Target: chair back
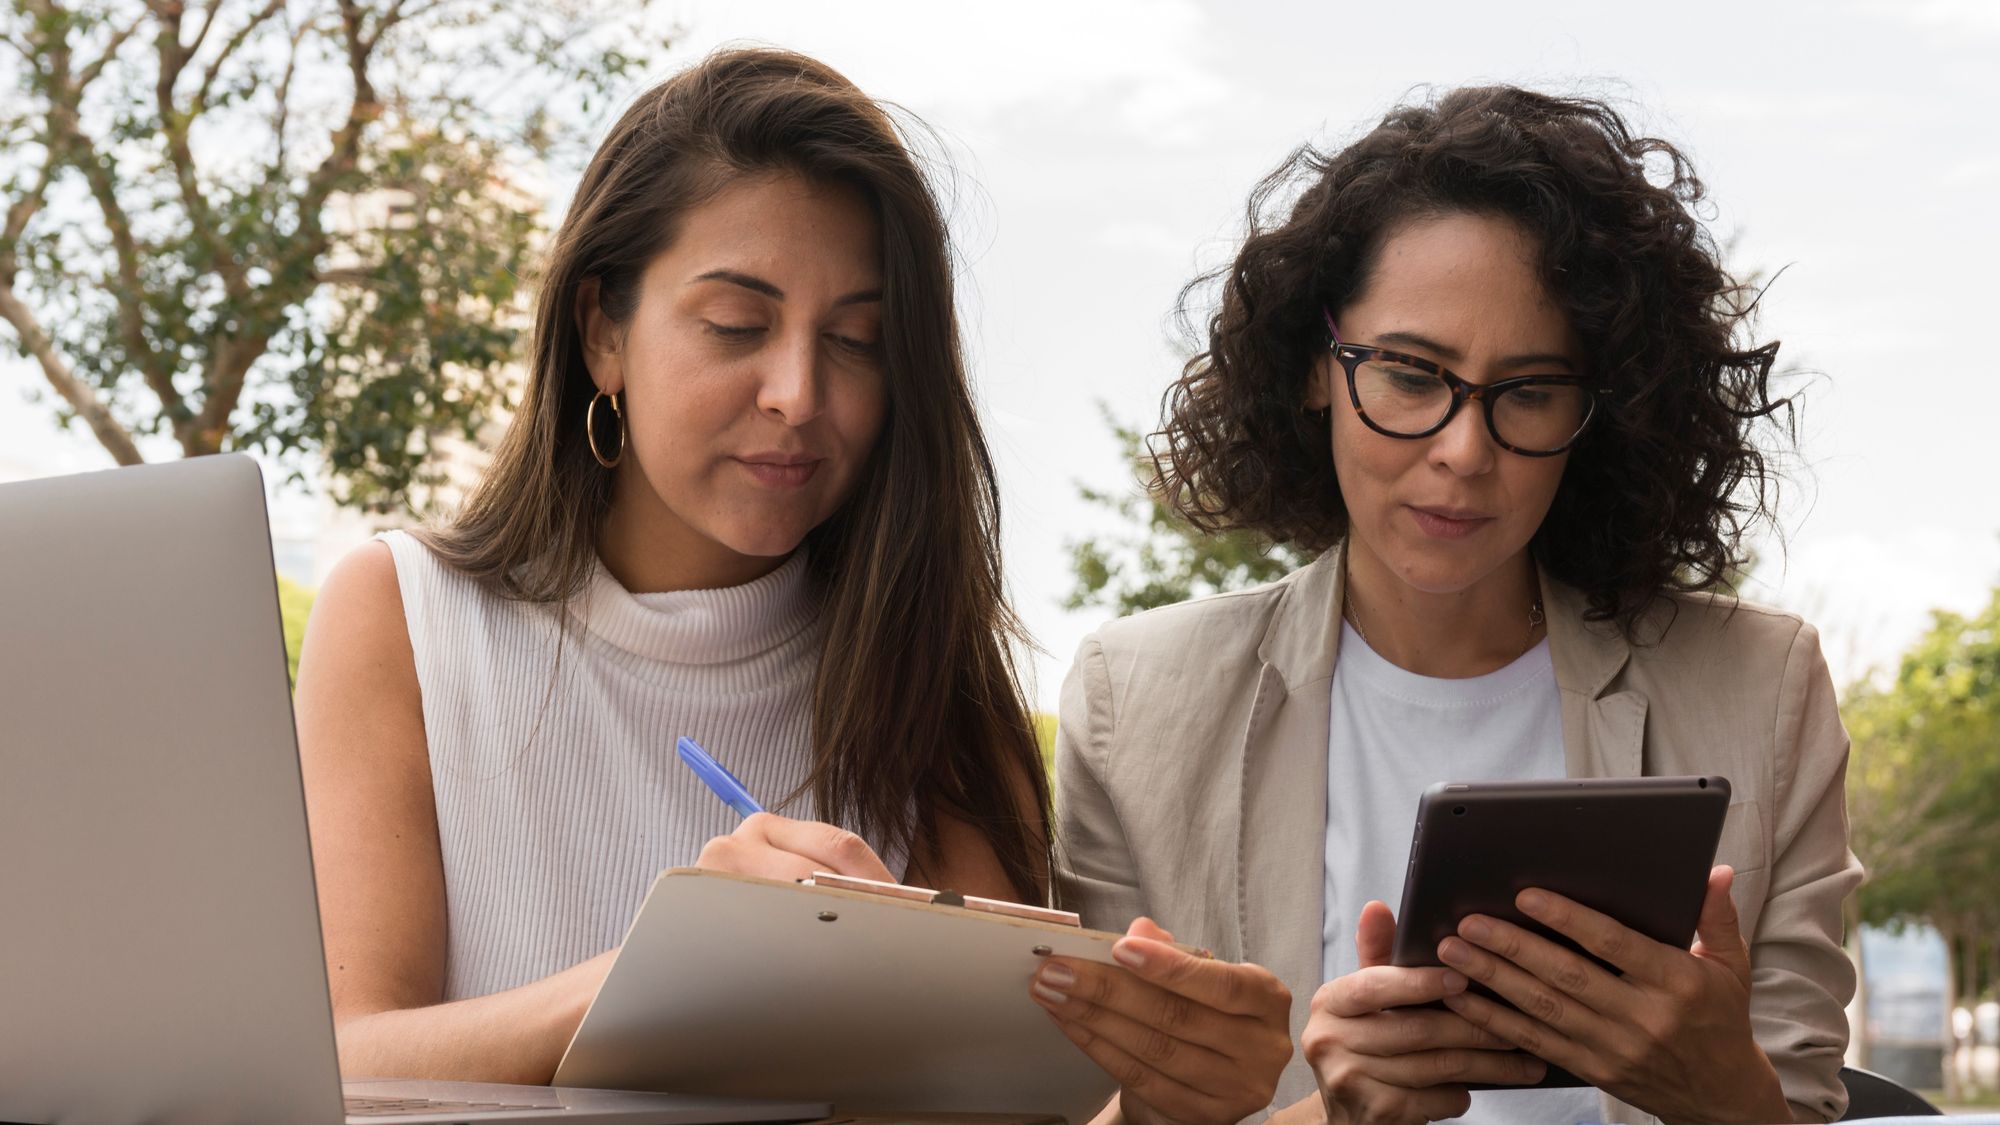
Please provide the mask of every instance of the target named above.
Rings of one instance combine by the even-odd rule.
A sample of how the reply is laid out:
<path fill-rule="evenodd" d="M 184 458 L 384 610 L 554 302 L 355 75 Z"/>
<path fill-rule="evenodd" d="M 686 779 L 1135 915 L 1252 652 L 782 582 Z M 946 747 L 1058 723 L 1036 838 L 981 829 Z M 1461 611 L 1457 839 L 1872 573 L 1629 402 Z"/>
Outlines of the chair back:
<path fill-rule="evenodd" d="M 1942 1112 L 1918 1094 L 1890 1078 L 1874 1072 L 1852 1067 L 1842 1067 L 1839 1075 L 1849 1095 L 1849 1104 L 1840 1121 L 1891 1117 L 1942 1116 Z"/>

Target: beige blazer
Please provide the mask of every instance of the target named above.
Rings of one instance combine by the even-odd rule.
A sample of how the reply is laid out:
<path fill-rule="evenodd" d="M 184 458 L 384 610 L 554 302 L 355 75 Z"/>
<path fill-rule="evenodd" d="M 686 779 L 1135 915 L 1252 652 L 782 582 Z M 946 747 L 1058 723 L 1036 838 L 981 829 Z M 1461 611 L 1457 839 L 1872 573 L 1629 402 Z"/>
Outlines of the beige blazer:
<path fill-rule="evenodd" d="M 1337 656 L 1342 569 L 1338 549 L 1278 583 L 1154 610 L 1108 624 L 1084 641 L 1063 686 L 1056 754 L 1059 889 L 1092 927 L 1120 930 L 1141 913 L 1223 958 L 1264 964 L 1290 987 L 1295 1044 L 1321 980 L 1322 902 L 1331 678 Z M 1583 595 L 1541 576 L 1570 777 L 1723 774 L 1733 785 L 1717 859 L 1737 869 L 1733 898 L 1753 950 L 1753 1033 L 1772 1060 L 1794 1109 L 1832 1121 L 1846 1106 L 1838 1074 L 1848 1034 L 1843 1008 L 1854 990 L 1854 971 L 1841 946 L 1843 900 L 1861 881 L 1862 868 L 1847 846 L 1843 783 L 1848 744 L 1815 630 L 1792 614 L 1705 596 L 1675 597 L 1647 620 L 1646 644 L 1629 645 L 1612 626 L 1585 622 Z M 1284 1072 L 1274 1109 L 1313 1093 L 1315 1081 L 1301 1051 Z M 1605 1120 L 1640 1125 L 1653 1117 L 1605 1097 Z"/>

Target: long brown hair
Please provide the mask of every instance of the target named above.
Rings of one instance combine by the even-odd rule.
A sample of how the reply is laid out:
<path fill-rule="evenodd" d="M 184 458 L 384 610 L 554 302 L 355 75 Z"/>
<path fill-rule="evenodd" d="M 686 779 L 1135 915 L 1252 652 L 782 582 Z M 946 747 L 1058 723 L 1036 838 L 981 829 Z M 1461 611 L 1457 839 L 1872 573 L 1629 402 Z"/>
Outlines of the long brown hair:
<path fill-rule="evenodd" d="M 632 315 L 645 265 L 668 246 L 683 215 L 738 178 L 775 171 L 851 186 L 866 196 L 880 224 L 883 286 L 880 347 L 888 384 L 886 419 L 863 475 L 839 511 L 807 536 L 809 563 L 820 589 L 824 643 L 813 690 L 811 791 L 820 817 L 908 849 L 920 864 L 938 856 L 940 811 L 966 822 L 986 836 L 1019 895 L 1038 900 L 1046 886 L 1048 789 L 1009 646 L 1024 635 L 1002 592 L 997 484 L 966 377 L 954 312 L 952 269 L 945 222 L 921 170 L 888 114 L 830 67 L 795 53 L 758 49 L 720 52 L 639 97 L 597 148 L 550 251 L 539 296 L 526 396 L 486 475 L 450 524 L 425 533 L 425 542 L 449 565 L 517 599 L 557 603 L 579 592 L 596 566 L 596 540 L 611 503 L 612 478 L 585 446 L 585 415 L 593 393 L 574 311 L 580 284 L 595 279 L 603 312 L 616 322 Z"/>

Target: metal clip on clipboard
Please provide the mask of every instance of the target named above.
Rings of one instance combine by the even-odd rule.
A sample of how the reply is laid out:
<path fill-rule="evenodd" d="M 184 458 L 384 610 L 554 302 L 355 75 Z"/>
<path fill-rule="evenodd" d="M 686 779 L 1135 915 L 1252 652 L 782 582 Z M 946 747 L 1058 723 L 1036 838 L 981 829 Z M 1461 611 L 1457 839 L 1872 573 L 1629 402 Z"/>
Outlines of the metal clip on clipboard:
<path fill-rule="evenodd" d="M 817 872 L 799 881 L 801 885 L 868 893 L 908 901 L 955 907 L 977 912 L 1081 928 L 1081 917 L 1074 912 L 966 895 L 950 890 L 941 891 L 825 872 Z"/>

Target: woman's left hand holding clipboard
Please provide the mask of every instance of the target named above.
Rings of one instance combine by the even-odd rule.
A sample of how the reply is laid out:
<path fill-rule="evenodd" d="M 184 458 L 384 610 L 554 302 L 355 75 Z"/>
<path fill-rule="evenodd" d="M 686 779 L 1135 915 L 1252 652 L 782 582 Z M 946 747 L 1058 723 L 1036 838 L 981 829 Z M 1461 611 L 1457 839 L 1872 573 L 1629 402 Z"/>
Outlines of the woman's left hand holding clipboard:
<path fill-rule="evenodd" d="M 1049 957 L 1038 971 L 1030 992 L 1070 1040 L 1121 1083 L 1121 1090 L 1096 1123 L 1235 1122 L 1267 1107 L 1293 1048 L 1289 1031 L 1290 993 L 1274 975 L 1258 965 L 1223 962 L 1186 952 L 1172 944 L 1172 934 L 1141 917 L 1112 949 L 1117 966 L 1059 957 Z"/>

